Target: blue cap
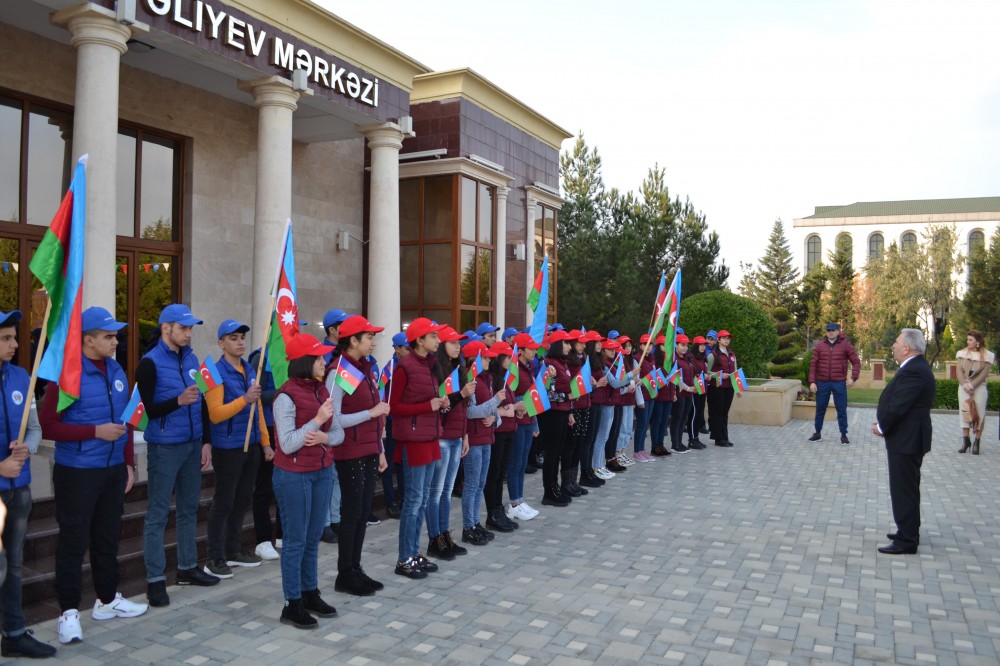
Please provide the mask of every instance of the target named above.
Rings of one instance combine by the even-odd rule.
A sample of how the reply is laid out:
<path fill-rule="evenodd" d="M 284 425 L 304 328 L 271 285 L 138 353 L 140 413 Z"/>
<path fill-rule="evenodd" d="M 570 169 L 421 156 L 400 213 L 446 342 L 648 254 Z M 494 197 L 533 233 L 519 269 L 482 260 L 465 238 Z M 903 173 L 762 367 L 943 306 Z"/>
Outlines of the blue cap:
<path fill-rule="evenodd" d="M 351 316 L 340 309 L 334 309 L 330 310 L 323 316 L 323 324 L 324 330 L 341 323 Z"/>
<path fill-rule="evenodd" d="M 176 323 L 185 326 L 202 325 L 203 321 L 195 317 L 187 306 L 182 304 L 171 304 L 164 308 L 160 315 L 158 322 L 159 324 L 170 323 Z"/>
<path fill-rule="evenodd" d="M 836 323 L 832 322 L 826 325 L 826 331 L 840 330 L 840 325 Z"/>
<path fill-rule="evenodd" d="M 84 311 L 81 316 L 82 322 L 81 327 L 83 331 L 98 330 L 116 332 L 127 326 L 127 323 L 117 322 L 108 310 L 95 306 Z"/>
<path fill-rule="evenodd" d="M 482 337 L 473 330 L 468 330 L 463 333 L 467 338 L 460 341 L 460 346 L 463 347 L 470 342 L 475 341 L 482 341 Z"/>
<path fill-rule="evenodd" d="M 564 331 L 566 330 L 564 326 L 560 323 L 554 323 L 548 327 L 549 332 L 556 331 Z"/>
<path fill-rule="evenodd" d="M 484 322 L 479 324 L 475 331 L 476 335 L 483 336 L 490 333 L 494 333 L 500 330 L 500 326 L 495 326 L 491 323 L 488 322 Z"/>
<path fill-rule="evenodd" d="M 508 327 L 510 328 L 505 329 L 502 334 L 501 339 L 505 341 L 510 337 L 516 335 L 520 333 L 519 329 L 512 327 Z"/>
<path fill-rule="evenodd" d="M 620 333 L 616 330 L 612 329 L 608 333 L 606 337 L 608 339 L 614 340 L 620 337 Z"/>
<path fill-rule="evenodd" d="M 22 314 L 19 310 L 15 309 L 7 313 L 0 311 L 0 327 L 7 327 L 12 326 L 22 319 Z"/>
<path fill-rule="evenodd" d="M 408 344 L 407 338 L 405 332 L 399 332 L 392 337 L 392 346 L 407 346 Z"/>
<path fill-rule="evenodd" d="M 218 331 L 218 338 L 220 339 L 228 335 L 239 332 L 245 333 L 249 331 L 250 327 L 234 319 L 227 319 L 220 324 Z"/>
<path fill-rule="evenodd" d="M 718 335 L 716 331 L 714 330 L 710 330 L 706 333 L 705 337 L 707 338 L 711 338 L 718 339 Z"/>
<path fill-rule="evenodd" d="M 678 326 L 676 329 L 676 334 L 679 335 L 685 334 L 685 333 L 684 329 Z"/>

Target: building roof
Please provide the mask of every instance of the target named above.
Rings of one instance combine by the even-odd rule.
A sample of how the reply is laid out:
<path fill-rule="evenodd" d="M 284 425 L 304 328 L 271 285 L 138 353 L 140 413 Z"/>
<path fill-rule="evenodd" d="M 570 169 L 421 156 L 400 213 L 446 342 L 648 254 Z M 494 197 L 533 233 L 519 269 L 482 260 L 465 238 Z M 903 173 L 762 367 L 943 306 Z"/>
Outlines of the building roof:
<path fill-rule="evenodd" d="M 954 214 L 1000 212 L 1000 196 L 995 197 L 982 197 L 943 199 L 861 202 L 839 206 L 816 206 L 814 214 L 803 219 L 872 217 L 877 216 Z"/>

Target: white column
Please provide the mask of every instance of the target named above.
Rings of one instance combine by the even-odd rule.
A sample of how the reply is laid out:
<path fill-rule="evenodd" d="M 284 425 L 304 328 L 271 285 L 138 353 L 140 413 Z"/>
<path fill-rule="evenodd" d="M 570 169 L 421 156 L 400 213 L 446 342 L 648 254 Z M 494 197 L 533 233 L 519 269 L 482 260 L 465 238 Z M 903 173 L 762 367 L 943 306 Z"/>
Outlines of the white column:
<path fill-rule="evenodd" d="M 495 242 L 496 286 L 494 295 L 495 301 L 495 316 L 494 323 L 506 329 L 510 326 L 506 321 L 505 305 L 506 293 L 505 283 L 506 279 L 507 233 L 507 198 L 511 188 L 502 185 L 496 187 L 497 215 L 496 221 Z"/>
<path fill-rule="evenodd" d="M 59 11 L 51 17 L 52 22 L 66 27 L 71 34 L 71 43 L 77 50 L 77 56 L 72 155 L 74 164 L 83 154 L 88 154 L 86 204 L 86 240 L 85 245 L 83 307 L 101 306 L 114 313 L 116 298 L 115 270 L 116 266 L 116 181 L 120 59 L 132 34 L 132 28 L 116 22 L 114 12 L 92 4 L 86 4 Z"/>
<path fill-rule="evenodd" d="M 366 136 L 371 155 L 369 221 L 367 318 L 376 326 L 385 327 L 384 331 L 376 336 L 376 357 L 380 365 L 386 363 L 392 356 L 391 336 L 400 330 L 399 179 L 398 160 L 403 138 L 399 125 L 389 122 L 358 128 Z"/>
<path fill-rule="evenodd" d="M 265 343 L 264 336 L 270 318 L 272 298 L 270 292 L 281 250 L 286 221 L 291 215 L 292 183 L 292 144 L 293 116 L 300 93 L 293 89 L 290 81 L 277 76 L 238 83 L 241 89 L 252 92 L 258 113 L 258 135 L 256 201 L 255 208 L 251 332 L 256 347 Z M 298 240 L 300 244 L 305 241 L 300 234 Z"/>
<path fill-rule="evenodd" d="M 535 277 L 534 268 L 534 259 L 535 217 L 537 201 L 533 196 L 528 195 L 526 198 L 527 211 L 526 218 L 526 277 L 527 285 L 525 294 L 527 295 L 532 289 Z M 527 310 L 525 316 L 524 326 L 529 326 Z"/>

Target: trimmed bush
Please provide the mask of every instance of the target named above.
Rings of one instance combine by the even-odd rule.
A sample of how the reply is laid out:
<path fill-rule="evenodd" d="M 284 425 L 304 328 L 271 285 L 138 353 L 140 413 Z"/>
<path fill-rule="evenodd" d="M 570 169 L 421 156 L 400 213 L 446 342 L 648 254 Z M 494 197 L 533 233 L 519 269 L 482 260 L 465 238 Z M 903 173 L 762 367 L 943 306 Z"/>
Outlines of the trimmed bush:
<path fill-rule="evenodd" d="M 748 377 L 769 377 L 768 364 L 778 350 L 778 336 L 770 317 L 758 306 L 748 299 L 725 291 L 712 291 L 697 294 L 682 301 L 680 311 L 680 325 L 690 337 L 702 335 L 709 330 L 728 330 L 733 336 L 732 349 L 736 356 L 738 365 Z"/>
<path fill-rule="evenodd" d="M 771 313 L 778 338 L 778 351 L 772 359 L 769 368 L 770 375 L 783 378 L 793 377 L 797 375 L 799 368 L 797 360 L 802 351 L 799 345 L 799 335 L 795 326 L 795 322 L 788 310 L 782 306 L 773 309 Z"/>

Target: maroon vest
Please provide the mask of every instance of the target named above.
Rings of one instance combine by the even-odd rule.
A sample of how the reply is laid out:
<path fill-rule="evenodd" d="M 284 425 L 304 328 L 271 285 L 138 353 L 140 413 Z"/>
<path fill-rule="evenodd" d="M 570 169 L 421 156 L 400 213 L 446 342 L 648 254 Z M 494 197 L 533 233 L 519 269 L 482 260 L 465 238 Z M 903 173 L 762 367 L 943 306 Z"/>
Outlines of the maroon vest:
<path fill-rule="evenodd" d="M 382 417 L 375 419 L 369 419 L 357 425 L 345 429 L 345 436 L 342 444 L 332 449 L 333 460 L 352 460 L 381 453 L 382 448 L 380 443 L 383 423 Z M 365 379 L 350 396 L 345 393 L 341 405 L 341 413 L 345 415 L 366 411 L 376 406 L 381 401 L 372 372 L 372 363 L 366 359 L 355 361 L 348 353 L 341 357 L 343 363 L 350 363 L 363 372 Z"/>
<path fill-rule="evenodd" d="M 507 433 L 514 432 L 518 424 L 517 418 L 511 418 L 503 418 L 501 424 L 496 427 L 496 433 Z M 504 406 L 513 405 L 515 400 L 513 392 L 506 386 L 504 387 L 505 395 Z"/>
<path fill-rule="evenodd" d="M 566 399 L 561 403 L 552 402 L 551 407 L 552 411 L 559 411 L 568 412 L 571 408 L 569 393 L 570 387 L 571 376 L 569 368 L 565 359 L 546 359 L 546 363 L 557 370 L 552 382 L 552 386 L 554 391 L 566 394 Z"/>
<path fill-rule="evenodd" d="M 526 365 L 515 359 L 517 364 L 518 380 L 518 385 L 515 394 L 515 398 L 520 398 L 530 391 L 534 380 L 529 369 Z M 526 415 L 516 419 L 518 425 L 530 425 L 534 423 L 537 418 Z"/>
<path fill-rule="evenodd" d="M 621 406 L 623 403 L 621 392 L 621 388 L 613 388 L 610 382 L 611 372 L 611 368 L 614 364 L 614 358 L 610 359 L 604 358 L 604 368 L 608 370 L 608 374 L 609 382 L 607 386 L 609 390 L 606 404 L 614 406 Z"/>
<path fill-rule="evenodd" d="M 457 403 L 453 405 L 449 411 L 442 416 L 442 433 L 441 437 L 444 439 L 460 439 L 464 437 L 467 431 L 467 418 L 466 414 L 467 406 L 465 398 L 463 396 Z"/>
<path fill-rule="evenodd" d="M 481 418 L 467 418 L 469 442 L 470 446 L 488 445 L 494 442 L 495 425 L 484 426 Z M 493 396 L 491 389 L 491 378 L 489 373 L 485 372 L 476 377 L 475 397 L 477 404 L 481 405 L 491 400 Z"/>
<path fill-rule="evenodd" d="M 429 354 L 423 358 L 415 353 L 410 353 L 399 362 L 398 367 L 406 370 L 407 382 L 405 391 L 399 398 L 399 402 L 407 404 L 426 403 L 438 396 L 438 386 L 431 370 L 436 361 L 436 356 Z M 397 441 L 408 442 L 429 442 L 437 440 L 441 437 L 441 420 L 439 412 L 431 411 L 412 416 L 393 418 L 393 436 Z"/>
<path fill-rule="evenodd" d="M 600 364 L 591 363 L 592 381 L 595 385 L 591 395 L 591 402 L 592 406 L 599 406 L 608 404 L 612 390 L 609 383 L 599 389 L 596 384 L 604 375 L 604 369 L 603 358 Z"/>
<path fill-rule="evenodd" d="M 730 374 L 736 369 L 736 358 L 732 351 L 722 352 L 721 348 L 717 348 L 714 353 L 715 362 L 713 371 L 718 372 L 722 372 Z M 721 382 L 720 388 L 732 388 L 732 380 L 728 377 Z"/>
<path fill-rule="evenodd" d="M 288 379 L 277 393 L 287 395 L 296 407 L 295 420 L 295 428 L 299 429 L 315 417 L 320 406 L 330 397 L 324 384 L 315 380 L 295 377 Z M 280 445 L 280 435 L 276 427 L 275 436 L 278 444 L 275 448 L 274 465 L 288 472 L 312 472 L 324 469 L 331 465 L 333 459 L 330 453 L 333 449 L 324 445 L 304 446 L 292 454 L 285 454 Z M 328 421 L 320 429 L 327 433 L 332 422 Z"/>
<path fill-rule="evenodd" d="M 589 409 L 591 402 L 591 394 L 587 394 L 577 398 L 572 401 L 572 410 L 584 410 Z M 585 362 L 585 356 L 577 356 L 578 359 L 581 365 L 570 365 L 571 379 L 576 377 L 581 371 L 583 362 Z"/>
<path fill-rule="evenodd" d="M 645 359 L 644 357 L 641 367 L 639 369 L 639 375 L 637 378 L 639 386 L 639 390 L 643 391 L 644 402 L 649 402 L 652 398 L 644 383 L 641 382 L 642 378 L 646 377 L 653 369 L 653 363 L 648 353 Z"/>

